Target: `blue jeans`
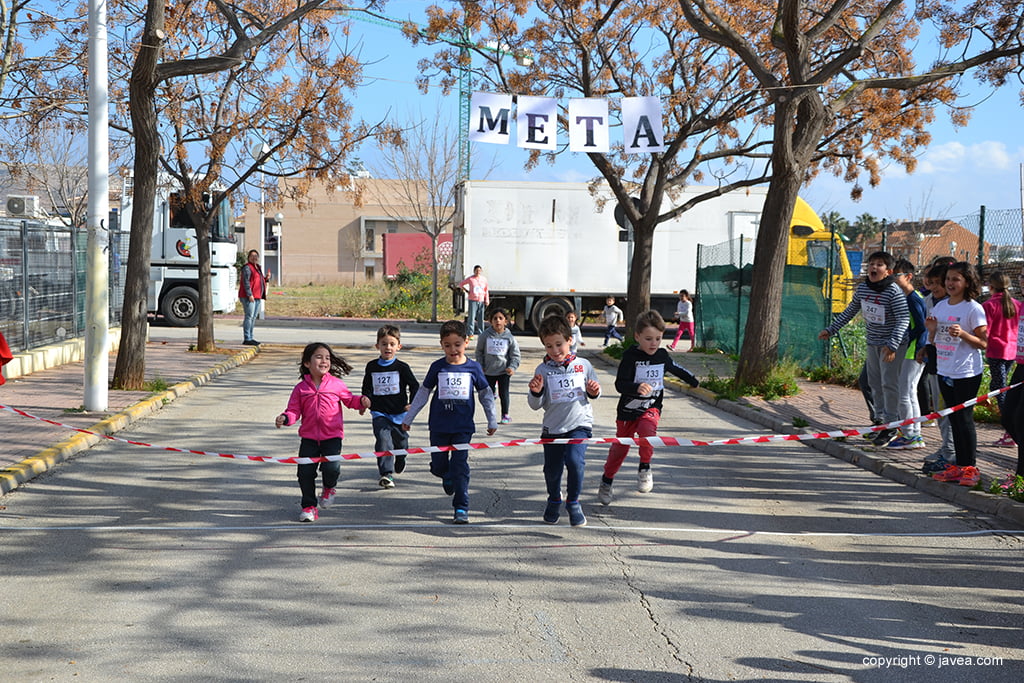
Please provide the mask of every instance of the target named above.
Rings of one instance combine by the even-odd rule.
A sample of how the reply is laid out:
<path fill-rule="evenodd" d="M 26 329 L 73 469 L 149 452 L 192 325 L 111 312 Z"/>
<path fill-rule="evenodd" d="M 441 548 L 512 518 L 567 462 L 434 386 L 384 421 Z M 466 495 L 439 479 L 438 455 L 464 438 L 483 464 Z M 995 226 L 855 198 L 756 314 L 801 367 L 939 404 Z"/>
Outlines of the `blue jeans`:
<path fill-rule="evenodd" d="M 452 504 L 454 509 L 469 510 L 469 499 L 468 490 L 470 479 L 470 469 L 467 450 L 460 450 L 431 453 L 430 471 L 434 476 L 451 481 L 454 489 Z M 443 433 L 431 431 L 429 436 L 430 446 L 444 446 L 463 443 L 469 443 L 474 433 Z"/>
<path fill-rule="evenodd" d="M 624 339 L 622 335 L 618 330 L 615 325 L 606 325 L 606 330 L 604 338 L 604 344 L 607 345 L 609 338 L 613 337 L 621 342 Z"/>
<path fill-rule="evenodd" d="M 302 464 L 297 465 L 297 473 L 302 497 L 301 504 L 303 509 L 317 506 L 316 487 L 316 481 L 318 469 L 322 474 L 323 488 L 335 488 L 340 477 L 340 461 L 335 460 L 316 463 Z M 321 441 L 305 438 L 301 438 L 298 456 L 304 458 L 311 458 L 335 455 L 341 455 L 342 438 L 334 438 Z"/>
<path fill-rule="evenodd" d="M 254 326 L 259 310 L 260 300 L 249 301 L 246 297 L 241 300 L 244 316 L 242 325 L 243 337 L 244 342 L 253 340 Z"/>
<path fill-rule="evenodd" d="M 372 420 L 372 426 L 375 437 L 375 451 L 387 451 L 399 449 L 406 449 L 408 445 L 408 433 L 403 430 L 400 424 L 397 424 L 388 417 L 374 416 Z M 379 456 L 377 460 L 378 469 L 381 476 L 394 473 L 395 455 Z"/>
<path fill-rule="evenodd" d="M 484 326 L 484 316 L 486 304 L 482 301 L 477 301 L 469 300 L 468 304 L 467 331 L 469 335 L 477 335 L 483 332 Z"/>
<path fill-rule="evenodd" d="M 549 502 L 557 502 L 561 500 L 561 484 L 563 468 L 566 472 L 566 498 L 568 502 L 578 501 L 582 489 L 587 443 L 580 444 L 547 444 L 543 446 L 544 456 L 543 470 Z M 568 439 L 579 438 L 591 438 L 592 430 L 586 427 L 577 427 L 565 433 L 557 434 L 543 433 L 542 438 Z"/>

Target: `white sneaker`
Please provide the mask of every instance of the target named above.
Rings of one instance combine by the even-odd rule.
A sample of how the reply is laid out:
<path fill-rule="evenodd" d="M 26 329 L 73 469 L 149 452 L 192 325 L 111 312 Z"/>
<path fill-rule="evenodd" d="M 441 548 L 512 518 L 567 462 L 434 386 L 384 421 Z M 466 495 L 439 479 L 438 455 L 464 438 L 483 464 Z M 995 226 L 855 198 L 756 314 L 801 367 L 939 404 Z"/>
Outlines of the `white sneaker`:
<path fill-rule="evenodd" d="M 597 496 L 599 502 L 603 505 L 607 505 L 611 503 L 613 498 L 612 491 L 612 484 L 602 481 L 600 484 Z"/>
<path fill-rule="evenodd" d="M 324 488 L 319 499 L 319 507 L 327 508 L 333 503 L 336 493 L 336 488 Z"/>
<path fill-rule="evenodd" d="M 638 471 L 638 479 L 637 490 L 641 493 L 647 493 L 652 491 L 653 487 L 653 475 L 650 469 Z"/>
<path fill-rule="evenodd" d="M 318 508 L 311 506 L 310 507 L 304 508 L 300 514 L 299 519 L 300 522 L 315 522 L 318 518 Z"/>

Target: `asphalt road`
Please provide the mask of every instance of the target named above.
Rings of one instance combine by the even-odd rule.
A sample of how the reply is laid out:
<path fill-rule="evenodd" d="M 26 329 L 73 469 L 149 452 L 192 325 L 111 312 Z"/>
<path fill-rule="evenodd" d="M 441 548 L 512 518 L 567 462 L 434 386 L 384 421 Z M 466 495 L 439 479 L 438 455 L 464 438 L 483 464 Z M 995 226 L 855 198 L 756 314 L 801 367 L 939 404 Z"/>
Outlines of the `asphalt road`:
<path fill-rule="evenodd" d="M 413 459 L 394 490 L 379 490 L 372 460 L 344 462 L 339 501 L 314 524 L 300 524 L 295 465 L 250 462 L 107 442 L 0 499 L 3 615 L 0 667 L 4 680 L 267 680 L 946 681 L 1019 681 L 1024 675 L 1022 536 L 992 532 L 996 523 L 795 443 L 658 451 L 653 494 L 636 493 L 633 452 L 616 481 L 616 501 L 602 508 L 595 496 L 606 448 L 591 447 L 583 502 L 590 524 L 582 528 L 540 523 L 545 500 L 539 448 L 494 449 L 472 453 L 471 525 L 453 526 L 450 503 L 423 458 Z M 139 441 L 227 453 L 289 457 L 298 450 L 295 429 L 273 429 L 296 378 L 298 350 L 268 347 L 256 358 L 118 435 Z M 661 434 L 709 439 L 757 433 L 758 428 L 683 397 L 669 396 Z M 525 382 L 540 356 L 529 343 L 523 371 L 514 381 L 514 421 L 489 440 L 539 436 L 539 417 L 526 407 Z M 609 369 L 598 365 L 606 396 L 596 402 L 598 436 L 612 434 L 615 398 Z M 369 419 L 348 412 L 345 452 L 372 449 Z M 402 355 L 421 374 L 440 353 L 426 338 Z M 345 349 L 358 385 L 369 352 Z M 427 442 L 423 426 L 413 432 L 414 446 Z"/>

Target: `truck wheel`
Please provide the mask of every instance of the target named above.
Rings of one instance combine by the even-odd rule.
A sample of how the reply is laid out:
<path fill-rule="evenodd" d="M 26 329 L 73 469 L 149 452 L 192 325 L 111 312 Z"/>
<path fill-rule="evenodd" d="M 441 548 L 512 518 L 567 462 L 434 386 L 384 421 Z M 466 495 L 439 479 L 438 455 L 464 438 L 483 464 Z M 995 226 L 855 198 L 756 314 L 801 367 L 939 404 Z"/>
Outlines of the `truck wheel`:
<path fill-rule="evenodd" d="M 574 309 L 572 303 L 566 299 L 561 297 L 549 297 L 540 300 L 534 305 L 530 315 L 530 319 L 534 330 L 538 330 L 541 322 L 544 318 L 554 315 L 562 317 L 567 313 Z"/>
<path fill-rule="evenodd" d="M 184 286 L 180 286 L 170 289 L 161 301 L 161 312 L 168 323 L 173 326 L 180 327 L 195 327 L 198 323 L 198 293 L 190 287 Z"/>

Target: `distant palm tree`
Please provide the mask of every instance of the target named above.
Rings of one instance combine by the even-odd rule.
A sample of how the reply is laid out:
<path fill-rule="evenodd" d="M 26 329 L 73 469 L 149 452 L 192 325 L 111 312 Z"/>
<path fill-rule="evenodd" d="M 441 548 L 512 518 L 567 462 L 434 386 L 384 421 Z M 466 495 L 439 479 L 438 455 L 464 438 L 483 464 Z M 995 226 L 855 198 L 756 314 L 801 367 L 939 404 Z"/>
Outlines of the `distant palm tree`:
<path fill-rule="evenodd" d="M 865 251 L 868 244 L 872 241 L 880 234 L 883 224 L 881 220 L 876 218 L 870 214 L 864 213 L 857 217 L 855 221 L 848 229 L 847 236 L 860 246 L 861 251 Z"/>

